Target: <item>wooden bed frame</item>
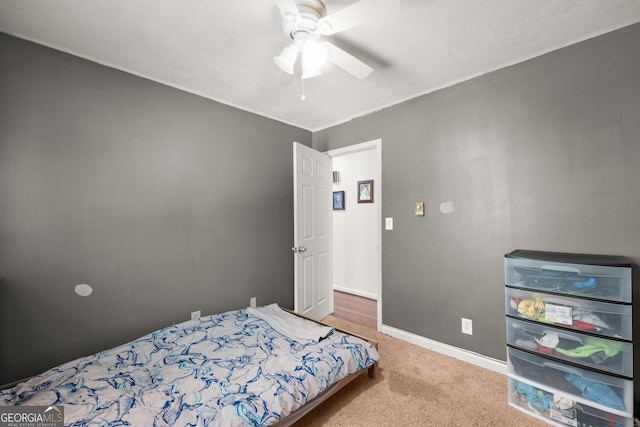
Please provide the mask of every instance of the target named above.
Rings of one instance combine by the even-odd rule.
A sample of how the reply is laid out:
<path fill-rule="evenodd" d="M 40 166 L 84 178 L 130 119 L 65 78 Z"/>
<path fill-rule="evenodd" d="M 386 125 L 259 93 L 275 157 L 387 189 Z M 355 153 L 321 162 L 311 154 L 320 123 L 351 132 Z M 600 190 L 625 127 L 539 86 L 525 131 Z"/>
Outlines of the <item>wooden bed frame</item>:
<path fill-rule="evenodd" d="M 370 379 L 375 378 L 375 370 L 377 366 L 377 362 L 369 367 L 352 374 L 335 383 L 320 394 L 275 424 L 277 426 L 290 426 L 299 420 L 328 399 L 351 382 L 360 376 L 366 373 Z M 283 308 L 283 310 L 297 316 L 314 322 L 324 326 L 328 326 L 333 328 L 337 331 L 359 338 L 373 345 L 376 350 L 378 350 L 378 341 L 352 332 L 344 329 L 335 327 L 324 323 L 287 309 Z"/>

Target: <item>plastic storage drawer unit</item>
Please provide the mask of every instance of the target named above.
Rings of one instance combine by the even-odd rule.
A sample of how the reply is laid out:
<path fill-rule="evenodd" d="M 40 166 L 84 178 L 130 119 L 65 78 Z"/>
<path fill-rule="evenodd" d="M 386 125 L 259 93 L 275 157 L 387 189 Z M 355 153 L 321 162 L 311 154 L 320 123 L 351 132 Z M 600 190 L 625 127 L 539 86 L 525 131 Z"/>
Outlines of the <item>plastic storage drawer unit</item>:
<path fill-rule="evenodd" d="M 613 410 L 628 417 L 633 417 L 633 381 L 611 376 L 581 368 L 571 366 L 512 348 L 508 348 L 508 364 L 509 374 L 520 376 L 529 381 L 546 384 L 568 395 L 574 400 L 583 400 L 591 402 L 596 408 L 602 405 L 602 409 Z"/>
<path fill-rule="evenodd" d="M 505 280 L 507 286 L 558 293 L 595 299 L 631 303 L 631 266 L 625 263 L 623 257 L 607 256 L 565 254 L 517 250 L 505 255 Z"/>
<path fill-rule="evenodd" d="M 633 346 L 631 342 L 620 341 L 596 337 L 548 325 L 519 320 L 507 316 L 507 342 L 509 346 L 575 364 L 607 373 L 623 376 L 630 379 L 633 377 Z"/>
<path fill-rule="evenodd" d="M 587 404 L 573 401 L 561 393 L 549 388 L 544 388 L 530 384 L 525 380 L 519 380 L 510 376 L 508 381 L 509 399 L 510 405 L 547 422 L 558 426 L 587 427 L 604 427 L 615 426 L 634 427 L 633 417 L 626 417 L 597 409 Z"/>
<path fill-rule="evenodd" d="M 632 340 L 632 305 L 620 304 L 574 298 L 512 288 L 507 287 L 505 291 L 505 313 L 508 315 L 550 324 L 583 332 L 589 332 L 609 337 Z"/>

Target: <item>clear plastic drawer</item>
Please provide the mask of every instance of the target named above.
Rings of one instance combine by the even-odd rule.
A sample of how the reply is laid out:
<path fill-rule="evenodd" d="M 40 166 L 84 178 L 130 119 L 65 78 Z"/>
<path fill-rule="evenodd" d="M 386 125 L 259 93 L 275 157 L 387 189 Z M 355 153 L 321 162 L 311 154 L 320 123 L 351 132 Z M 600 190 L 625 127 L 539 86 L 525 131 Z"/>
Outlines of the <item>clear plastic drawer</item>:
<path fill-rule="evenodd" d="M 542 259 L 531 259 L 519 257 L 524 255 L 539 256 L 529 251 L 515 251 L 505 256 L 505 275 L 506 285 L 528 289 L 559 293 L 575 296 L 621 302 L 631 302 L 631 267 L 622 264 L 618 266 L 582 264 L 566 262 L 559 262 Z M 550 256 L 549 259 L 563 259 L 558 256 L 564 254 L 557 254 L 555 258 Z M 602 263 L 607 262 L 608 257 L 602 257 Z M 572 259 L 568 255 L 565 259 Z M 543 258 L 545 253 L 538 257 Z"/>
<path fill-rule="evenodd" d="M 632 340 L 632 305 L 610 303 L 553 295 L 544 293 L 511 288 L 506 288 L 505 295 L 505 311 L 508 315 L 550 324 L 583 332 L 588 332 L 610 337 Z"/>
<path fill-rule="evenodd" d="M 611 376 L 596 372 L 568 365 L 539 356 L 508 347 L 508 370 L 510 374 L 517 375 L 533 382 L 541 382 L 548 385 L 569 396 L 574 400 L 582 399 L 592 402 L 594 407 L 599 407 L 624 413 L 628 416 L 633 416 L 633 381 Z"/>
<path fill-rule="evenodd" d="M 530 322 L 507 317 L 507 342 L 509 346 L 592 369 L 623 376 L 629 379 L 633 378 L 633 346 L 631 342 L 620 341 L 596 337 L 571 331 L 566 329 L 561 329 L 548 325 Z"/>
<path fill-rule="evenodd" d="M 510 405 L 528 414 L 552 424 L 559 426 L 569 426 L 576 427 L 580 426 L 601 427 L 616 426 L 633 427 L 634 421 L 632 416 L 627 417 L 598 409 L 584 403 L 573 401 L 570 397 L 551 389 L 544 388 L 510 376 L 508 380 L 509 400 Z"/>

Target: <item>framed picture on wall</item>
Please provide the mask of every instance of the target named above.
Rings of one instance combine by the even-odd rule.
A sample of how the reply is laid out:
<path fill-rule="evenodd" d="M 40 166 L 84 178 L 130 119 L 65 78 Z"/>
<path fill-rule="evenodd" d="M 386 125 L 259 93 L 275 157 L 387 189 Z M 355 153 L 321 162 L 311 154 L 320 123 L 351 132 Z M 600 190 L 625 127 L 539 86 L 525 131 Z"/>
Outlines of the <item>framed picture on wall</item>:
<path fill-rule="evenodd" d="M 334 191 L 333 194 L 333 210 L 345 210 L 345 205 L 344 201 L 345 193 L 344 191 Z"/>
<path fill-rule="evenodd" d="M 363 181 L 358 181 L 358 203 L 374 203 L 374 180 L 365 180 Z"/>

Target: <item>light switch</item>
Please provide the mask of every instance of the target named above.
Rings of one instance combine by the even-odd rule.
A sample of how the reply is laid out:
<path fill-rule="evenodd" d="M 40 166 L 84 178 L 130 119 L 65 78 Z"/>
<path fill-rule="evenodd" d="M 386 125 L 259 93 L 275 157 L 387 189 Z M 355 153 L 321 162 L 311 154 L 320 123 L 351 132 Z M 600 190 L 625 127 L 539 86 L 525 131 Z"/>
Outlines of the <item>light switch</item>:
<path fill-rule="evenodd" d="M 385 230 L 393 230 L 393 219 L 392 217 L 389 217 L 385 218 Z"/>
<path fill-rule="evenodd" d="M 424 216 L 424 202 L 417 202 L 415 206 L 415 216 Z"/>

